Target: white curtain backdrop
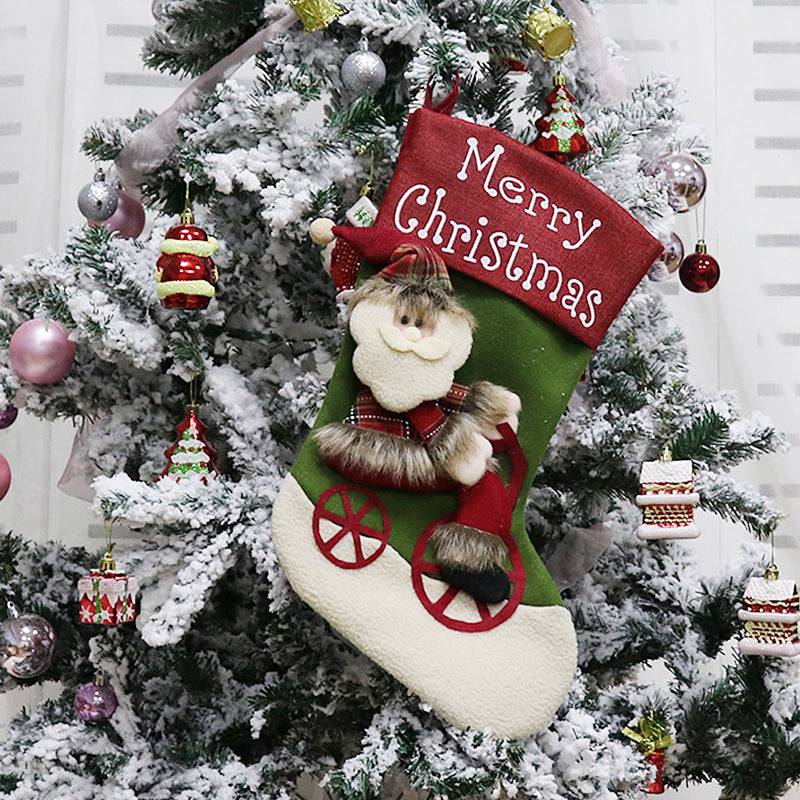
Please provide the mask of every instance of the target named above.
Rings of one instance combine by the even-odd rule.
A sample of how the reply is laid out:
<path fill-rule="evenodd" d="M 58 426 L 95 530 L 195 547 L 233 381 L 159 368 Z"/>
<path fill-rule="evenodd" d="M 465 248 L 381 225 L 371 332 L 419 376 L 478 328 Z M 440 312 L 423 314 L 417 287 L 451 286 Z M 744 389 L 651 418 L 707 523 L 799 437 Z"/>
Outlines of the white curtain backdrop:
<path fill-rule="evenodd" d="M 800 223 L 800 0 L 606 0 L 600 23 L 605 34 L 617 41 L 626 60 L 625 74 L 631 86 L 650 71 L 677 75 L 686 91 L 686 117 L 710 139 L 714 160 L 708 169 L 705 239 L 723 269 L 719 285 L 708 295 L 692 295 L 674 281 L 659 285 L 688 339 L 693 381 L 705 389 L 736 389 L 746 411 L 763 410 L 790 438 L 792 450 L 741 468 L 736 474 L 774 497 L 787 516 L 776 537 L 777 559 L 784 577 L 800 578 L 800 560 L 796 532 L 800 498 L 800 425 L 797 421 L 800 392 Z M 153 24 L 149 0 L 0 0 L 0 264 L 18 262 L 24 254 L 62 248 L 67 228 L 83 221 L 76 207 L 77 191 L 92 178 L 92 165 L 78 150 L 83 130 L 96 119 L 133 114 L 140 107 L 162 110 L 174 100 L 182 83 L 171 77 L 141 70 L 139 44 Z M 12 427 L 0 432 L 0 450 L 11 463 L 12 489 L 0 505 L 0 527 L 36 540 L 56 539 L 97 548 L 103 531 L 85 503 L 64 495 L 55 487 L 69 454 L 74 430 L 66 423 L 52 425 L 22 415 Z M 700 514 L 703 535 L 691 544 L 707 574 L 714 574 L 750 536 L 742 529 Z M 684 214 L 676 231 L 688 252 L 693 250 L 703 218 Z M 19 692 L 0 702 L 0 722 L 22 704 L 35 703 L 39 692 Z M 695 787 L 671 794 L 687 798 L 718 797 L 714 787 Z"/>

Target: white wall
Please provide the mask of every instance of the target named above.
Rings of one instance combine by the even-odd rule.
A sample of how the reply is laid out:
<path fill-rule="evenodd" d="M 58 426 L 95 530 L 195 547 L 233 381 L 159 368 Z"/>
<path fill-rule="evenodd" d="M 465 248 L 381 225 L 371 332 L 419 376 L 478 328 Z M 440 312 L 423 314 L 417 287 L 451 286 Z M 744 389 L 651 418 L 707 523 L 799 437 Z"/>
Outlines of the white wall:
<path fill-rule="evenodd" d="M 722 279 L 712 294 L 692 296 L 675 282 L 659 285 L 688 337 L 694 382 L 710 390 L 722 387 L 736 389 L 746 410 L 763 410 L 791 437 L 792 451 L 742 468 L 738 474 L 774 496 L 788 516 L 775 539 L 783 575 L 800 577 L 800 561 L 795 524 L 800 508 L 800 425 L 797 421 L 800 389 L 800 279 L 796 274 L 800 239 L 800 0 L 607 0 L 600 24 L 622 46 L 629 82 L 651 71 L 676 74 L 687 91 L 686 117 L 706 131 L 715 157 L 710 169 L 705 239 L 722 268 Z M 82 130 L 97 118 L 131 115 L 140 106 L 161 110 L 174 99 L 179 83 L 171 77 L 141 72 L 139 46 L 152 22 L 149 0 L 106 1 L 98 0 L 0 0 L 0 264 L 17 261 L 26 253 L 61 248 L 67 227 L 82 221 L 74 201 L 80 187 L 92 178 L 92 166 L 78 151 Z M 9 429 L 0 432 L 0 450 L 10 462 L 13 474 L 12 492 L 0 503 L 0 524 L 33 539 L 59 538 L 72 543 L 95 543 L 101 533 L 85 504 L 61 494 L 55 485 L 68 456 L 73 433 L 67 424 L 49 425 L 23 416 Z M 748 536 L 745 531 L 703 516 L 703 536 L 694 543 L 709 574 L 717 570 Z M 697 237 L 694 214 L 686 214 L 676 231 L 690 251 Z M 681 797 L 716 798 L 715 787 L 697 787 L 676 793 Z M 24 700 L 21 691 L 9 699 L 0 698 L 0 718 Z"/>

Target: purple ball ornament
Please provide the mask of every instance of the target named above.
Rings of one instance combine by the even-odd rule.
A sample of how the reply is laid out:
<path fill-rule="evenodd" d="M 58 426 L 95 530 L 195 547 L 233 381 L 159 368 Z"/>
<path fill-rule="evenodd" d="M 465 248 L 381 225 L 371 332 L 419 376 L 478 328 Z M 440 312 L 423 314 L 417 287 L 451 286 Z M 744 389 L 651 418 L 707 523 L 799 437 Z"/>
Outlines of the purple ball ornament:
<path fill-rule="evenodd" d="M 66 328 L 57 321 L 44 319 L 33 319 L 23 323 L 14 333 L 9 344 L 9 358 L 12 366 L 20 378 L 35 384 L 49 384 L 57 382 L 68 373 L 74 361 L 76 345 L 69 340 Z"/>
<path fill-rule="evenodd" d="M 88 221 L 88 226 L 103 225 L 123 238 L 133 239 L 140 235 L 145 225 L 145 211 L 142 204 L 122 189 L 117 189 L 118 203 L 116 209 L 109 219 L 101 222 Z"/>
<path fill-rule="evenodd" d="M 16 419 L 18 415 L 18 408 L 12 405 L 9 405 L 0 412 L 0 430 L 10 427 Z"/>
<path fill-rule="evenodd" d="M 89 723 L 104 722 L 111 718 L 118 706 L 118 700 L 112 687 L 104 681 L 103 676 L 97 676 L 94 681 L 81 686 L 76 693 L 74 704 L 77 715 L 82 721 Z"/>
<path fill-rule="evenodd" d="M 659 184 L 666 187 L 668 195 L 668 201 L 673 210 L 679 213 L 686 212 L 703 198 L 706 188 L 706 175 L 700 163 L 691 156 L 685 153 L 668 153 L 657 158 L 648 164 L 644 172 L 649 176 L 655 177 Z"/>
<path fill-rule="evenodd" d="M 10 488 L 11 480 L 11 472 L 10 467 L 4 456 L 0 453 L 0 501 L 4 498 Z"/>
<path fill-rule="evenodd" d="M 653 264 L 648 272 L 648 278 L 652 281 L 660 282 L 673 277 L 679 268 L 683 260 L 684 254 L 684 248 L 681 240 L 676 234 L 672 233 L 661 255 Z"/>

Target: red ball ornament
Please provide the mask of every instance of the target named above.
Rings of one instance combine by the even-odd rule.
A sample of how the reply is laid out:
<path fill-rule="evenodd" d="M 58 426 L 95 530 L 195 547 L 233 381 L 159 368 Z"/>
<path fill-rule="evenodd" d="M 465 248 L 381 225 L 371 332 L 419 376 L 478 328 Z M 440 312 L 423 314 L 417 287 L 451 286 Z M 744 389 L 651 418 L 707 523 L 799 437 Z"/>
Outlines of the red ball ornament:
<path fill-rule="evenodd" d="M 158 296 L 162 307 L 202 309 L 207 307 L 215 292 L 217 273 L 214 263 L 210 257 L 218 249 L 218 241 L 213 237 L 209 237 L 203 229 L 194 225 L 192 211 L 185 211 L 181 216 L 181 223 L 169 229 L 161 245 L 162 254 L 156 264 L 155 275 Z"/>
<path fill-rule="evenodd" d="M 123 238 L 137 238 L 141 233 L 145 224 L 145 210 L 141 203 L 121 189 L 117 189 L 118 203 L 116 209 L 110 218 L 102 222 L 88 221 L 89 226 L 103 225 Z"/>
<path fill-rule="evenodd" d="M 76 348 L 75 343 L 69 340 L 66 328 L 57 321 L 45 319 L 32 319 L 24 323 L 14 332 L 9 345 L 9 358 L 12 366 L 20 378 L 35 384 L 48 384 L 56 382 L 65 376 L 73 364 Z"/>
<path fill-rule="evenodd" d="M 720 275 L 720 268 L 717 260 L 708 254 L 705 242 L 701 239 L 697 243 L 695 252 L 685 257 L 679 269 L 679 276 L 682 284 L 690 291 L 697 293 L 705 293 L 714 288 L 718 282 Z"/>

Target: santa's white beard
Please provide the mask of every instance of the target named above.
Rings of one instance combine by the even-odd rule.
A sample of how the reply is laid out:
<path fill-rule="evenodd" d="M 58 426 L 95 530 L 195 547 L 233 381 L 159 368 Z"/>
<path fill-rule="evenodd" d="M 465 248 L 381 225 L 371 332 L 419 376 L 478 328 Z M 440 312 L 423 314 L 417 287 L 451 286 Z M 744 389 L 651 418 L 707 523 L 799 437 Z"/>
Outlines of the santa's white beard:
<path fill-rule="evenodd" d="M 392 305 L 362 299 L 353 310 L 350 319 L 350 330 L 357 344 L 353 357 L 353 367 L 356 375 L 372 392 L 379 404 L 386 409 L 397 412 L 407 411 L 426 401 L 439 399 L 448 393 L 454 379 L 455 371 L 465 362 L 471 348 L 472 338 L 469 323 L 461 317 L 442 315 L 436 324 L 435 336 L 451 345 L 445 356 L 434 360 L 423 359 L 413 352 L 398 352 L 387 345 L 379 331 L 379 325 L 393 322 L 395 310 Z"/>

